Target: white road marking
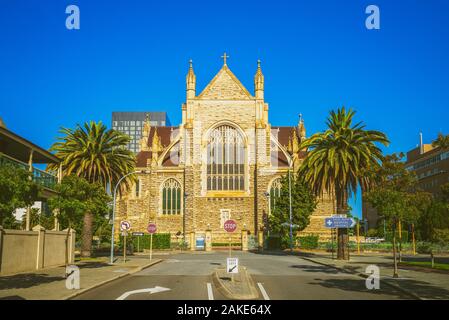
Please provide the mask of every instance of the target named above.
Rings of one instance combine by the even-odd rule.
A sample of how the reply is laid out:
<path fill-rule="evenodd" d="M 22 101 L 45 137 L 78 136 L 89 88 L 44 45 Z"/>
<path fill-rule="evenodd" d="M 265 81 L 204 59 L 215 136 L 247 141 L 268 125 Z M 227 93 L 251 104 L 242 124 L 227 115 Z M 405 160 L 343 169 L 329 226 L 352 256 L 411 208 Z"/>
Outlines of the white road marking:
<path fill-rule="evenodd" d="M 264 300 L 270 300 L 270 299 L 267 293 L 261 283 L 257 283 L 260 290 L 263 296 Z"/>
<path fill-rule="evenodd" d="M 211 283 L 207 283 L 208 299 L 210 300 L 214 300 L 213 292 L 212 288 Z"/>
<path fill-rule="evenodd" d="M 149 293 L 151 294 L 161 292 L 168 291 L 171 289 L 167 288 L 156 286 L 157 287 L 130 291 L 126 292 L 116 299 L 117 300 L 124 300 L 131 295 L 141 293 Z"/>

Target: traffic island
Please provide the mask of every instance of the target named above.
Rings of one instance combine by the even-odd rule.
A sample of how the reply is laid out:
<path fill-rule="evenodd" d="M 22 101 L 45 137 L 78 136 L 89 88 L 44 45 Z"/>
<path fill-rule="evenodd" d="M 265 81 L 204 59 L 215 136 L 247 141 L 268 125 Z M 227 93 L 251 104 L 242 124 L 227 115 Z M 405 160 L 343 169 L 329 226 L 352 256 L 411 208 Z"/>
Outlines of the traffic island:
<path fill-rule="evenodd" d="M 246 268 L 241 266 L 239 269 L 239 273 L 232 274 L 227 272 L 226 268 L 217 268 L 213 275 L 213 281 L 215 286 L 220 293 L 226 297 L 230 299 L 243 300 L 249 300 L 258 299 L 259 295 L 253 281 Z"/>

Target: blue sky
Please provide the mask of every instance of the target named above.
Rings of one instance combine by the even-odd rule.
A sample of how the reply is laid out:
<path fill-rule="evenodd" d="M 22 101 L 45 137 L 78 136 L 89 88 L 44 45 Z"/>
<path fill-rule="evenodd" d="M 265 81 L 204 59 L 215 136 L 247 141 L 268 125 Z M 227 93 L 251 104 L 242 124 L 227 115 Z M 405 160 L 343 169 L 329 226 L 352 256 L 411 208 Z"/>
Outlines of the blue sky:
<path fill-rule="evenodd" d="M 365 121 L 368 128 L 385 131 L 392 142 L 386 153 L 406 151 L 416 146 L 420 129 L 424 135 L 424 142 L 429 143 L 441 131 L 449 134 L 449 24 L 447 18 L 449 4 L 448 0 L 366 1 L 232 1 L 183 1 L 119 0 L 59 1 L 16 0 L 0 2 L 0 115 L 11 130 L 47 148 L 54 142 L 61 126 L 71 127 L 89 120 L 101 120 L 110 126 L 112 111 L 166 110 L 174 126 L 180 122 L 181 104 L 185 98 L 185 78 L 189 59 L 193 58 L 197 81 L 197 90 L 201 90 L 222 66 L 221 56 L 225 50 L 230 56 L 229 66 L 246 87 L 252 92 L 257 59 L 261 59 L 266 84 L 265 97 L 270 106 L 270 122 L 275 125 L 296 125 L 299 112 L 304 116 L 308 134 L 324 129 L 328 111 L 343 105 L 357 109 L 357 119 Z M 71 4 L 79 5 L 81 13 L 81 30 L 65 29 L 65 8 Z M 365 29 L 365 8 L 371 4 L 379 5 L 381 30 Z"/>

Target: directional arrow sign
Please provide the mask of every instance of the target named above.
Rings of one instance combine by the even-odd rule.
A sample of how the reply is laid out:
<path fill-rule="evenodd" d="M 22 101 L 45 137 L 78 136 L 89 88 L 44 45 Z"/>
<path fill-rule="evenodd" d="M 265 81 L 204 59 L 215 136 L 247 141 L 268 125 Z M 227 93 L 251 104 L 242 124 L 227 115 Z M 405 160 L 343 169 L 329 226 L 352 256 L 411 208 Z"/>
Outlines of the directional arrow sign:
<path fill-rule="evenodd" d="M 325 227 L 328 228 L 351 228 L 355 226 L 356 222 L 353 218 L 350 218 L 335 216 L 329 218 L 325 218 Z"/>
<path fill-rule="evenodd" d="M 135 294 L 144 293 L 148 293 L 152 294 L 161 292 L 168 291 L 171 289 L 167 288 L 156 286 L 157 287 L 130 291 L 126 292 L 116 299 L 117 300 L 124 300 L 131 295 Z"/>

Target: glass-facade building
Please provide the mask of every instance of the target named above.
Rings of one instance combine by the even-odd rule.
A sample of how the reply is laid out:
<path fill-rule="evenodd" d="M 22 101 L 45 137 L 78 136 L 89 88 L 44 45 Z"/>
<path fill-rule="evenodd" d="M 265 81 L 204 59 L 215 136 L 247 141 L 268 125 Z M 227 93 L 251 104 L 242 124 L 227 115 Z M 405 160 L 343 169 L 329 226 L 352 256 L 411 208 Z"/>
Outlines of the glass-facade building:
<path fill-rule="evenodd" d="M 170 126 L 170 122 L 167 116 L 166 112 L 112 112 L 112 128 L 123 133 L 128 135 L 131 139 L 129 144 L 127 148 L 135 153 L 140 152 L 140 146 L 139 142 L 142 137 L 144 123 L 148 115 L 150 119 L 151 126 Z"/>

